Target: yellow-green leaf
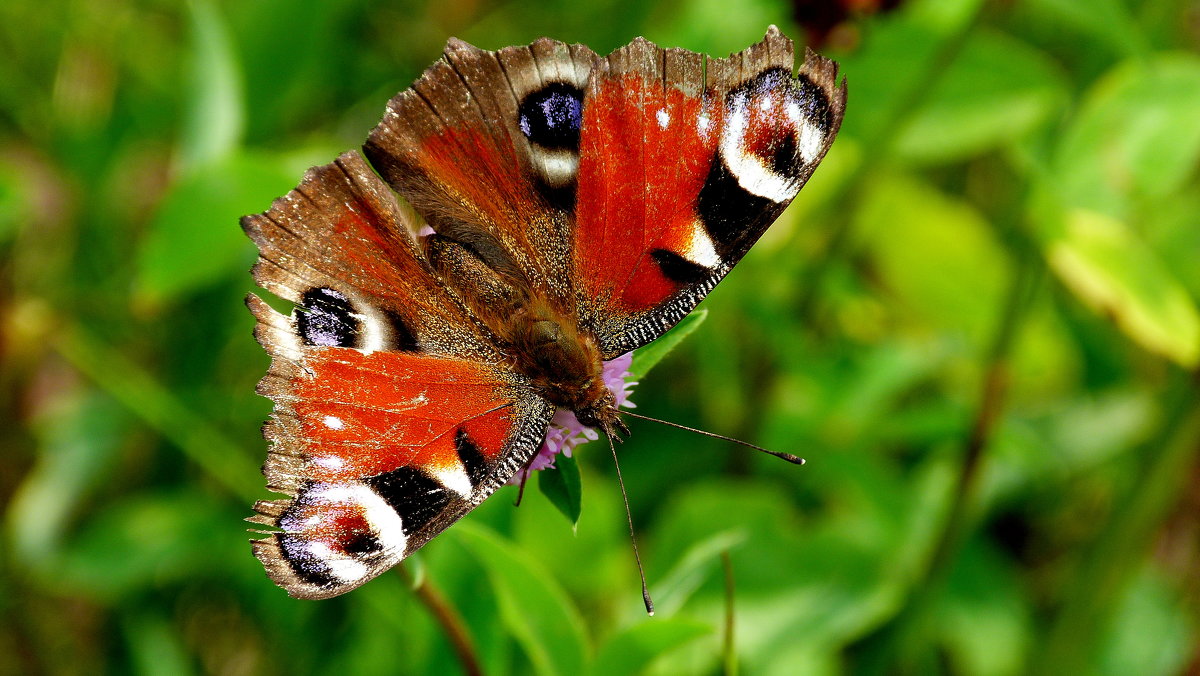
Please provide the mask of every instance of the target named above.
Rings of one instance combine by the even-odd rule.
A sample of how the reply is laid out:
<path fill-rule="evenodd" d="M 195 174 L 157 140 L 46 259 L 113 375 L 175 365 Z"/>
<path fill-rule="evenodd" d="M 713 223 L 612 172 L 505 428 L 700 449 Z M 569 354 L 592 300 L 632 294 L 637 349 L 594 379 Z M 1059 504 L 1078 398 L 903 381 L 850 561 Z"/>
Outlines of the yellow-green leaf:
<path fill-rule="evenodd" d="M 1200 358 L 1200 313 L 1182 285 L 1172 277 L 1150 249 L 1120 221 L 1092 211 L 1075 209 L 1065 215 L 1065 226 L 1046 248 L 1051 266 L 1069 288 L 1087 304 L 1097 311 L 1112 317 L 1122 331 L 1145 348 L 1169 358 L 1186 367 L 1195 366 Z"/>

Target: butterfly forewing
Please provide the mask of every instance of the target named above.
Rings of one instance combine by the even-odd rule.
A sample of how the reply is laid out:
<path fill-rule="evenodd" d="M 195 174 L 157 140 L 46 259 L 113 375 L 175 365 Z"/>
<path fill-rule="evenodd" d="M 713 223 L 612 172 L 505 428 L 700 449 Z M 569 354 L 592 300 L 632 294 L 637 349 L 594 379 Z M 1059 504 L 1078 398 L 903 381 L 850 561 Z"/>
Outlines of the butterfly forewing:
<path fill-rule="evenodd" d="M 431 272 L 410 234 L 419 225 L 355 152 L 345 154 L 336 163 L 313 169 L 301 185 L 264 214 L 245 218 L 244 227 L 261 249 L 255 272 L 259 284 L 298 304 L 289 318 L 253 295 L 247 301 L 259 322 L 256 334 L 273 359 L 259 390 L 275 402 L 273 417 L 263 429 L 272 446 L 264 469 L 270 489 L 290 497 L 256 504 L 256 522 L 279 529 L 253 545 L 272 578 L 297 598 L 326 598 L 352 589 L 394 565 L 487 497 L 534 454 L 541 442 L 553 408 L 533 392 L 527 378 L 504 367 L 502 357 L 473 316 Z"/>
<path fill-rule="evenodd" d="M 638 40 L 612 54 L 594 71 L 589 85 L 582 130 L 577 222 L 573 253 L 577 283 L 581 285 L 580 314 L 593 326 L 606 358 L 640 347 L 660 335 L 695 307 L 788 205 L 820 162 L 840 127 L 846 91 L 836 83 L 836 64 L 810 52 L 797 77 L 792 75 L 792 42 L 772 27 L 762 42 L 726 59 L 707 59 Z"/>

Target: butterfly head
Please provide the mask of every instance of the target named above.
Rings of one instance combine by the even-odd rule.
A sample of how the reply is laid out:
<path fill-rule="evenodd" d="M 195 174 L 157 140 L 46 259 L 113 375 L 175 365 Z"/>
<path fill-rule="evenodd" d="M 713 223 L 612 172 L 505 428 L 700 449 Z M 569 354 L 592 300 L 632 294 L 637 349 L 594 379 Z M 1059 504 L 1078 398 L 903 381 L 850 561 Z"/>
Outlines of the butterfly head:
<path fill-rule="evenodd" d="M 584 425 L 600 430 L 608 437 L 614 439 L 620 439 L 629 435 L 629 429 L 620 418 L 616 398 L 612 391 L 605 387 L 604 394 L 596 401 L 574 411 L 576 418 Z"/>

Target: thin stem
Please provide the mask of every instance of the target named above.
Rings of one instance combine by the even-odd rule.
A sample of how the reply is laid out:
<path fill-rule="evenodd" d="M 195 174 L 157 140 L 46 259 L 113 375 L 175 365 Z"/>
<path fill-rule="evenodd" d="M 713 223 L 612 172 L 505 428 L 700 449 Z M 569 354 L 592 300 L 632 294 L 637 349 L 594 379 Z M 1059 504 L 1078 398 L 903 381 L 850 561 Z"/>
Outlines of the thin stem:
<path fill-rule="evenodd" d="M 1134 452 L 1133 457 L 1145 459 L 1138 476 L 1111 511 L 1107 524 L 1098 530 L 1100 536 L 1080 559 L 1078 572 L 1072 578 L 1062 605 L 1052 623 L 1040 653 L 1030 662 L 1030 674 L 1086 673 L 1089 669 L 1098 638 L 1110 618 L 1114 604 L 1142 563 L 1160 526 L 1189 486 L 1189 466 L 1200 454 L 1200 373 L 1185 374 L 1176 371 L 1173 385 L 1164 399 L 1164 420 L 1157 433 Z"/>
<path fill-rule="evenodd" d="M 421 582 L 415 585 L 411 574 L 402 563 L 396 569 L 408 586 L 412 588 L 417 597 L 430 612 L 448 638 L 465 674 L 469 676 L 483 676 L 484 672 L 481 666 L 473 640 L 466 625 L 461 616 L 438 589 L 434 586 L 427 575 L 423 576 Z"/>
<path fill-rule="evenodd" d="M 982 384 L 979 406 L 964 444 L 963 457 L 946 519 L 924 570 L 912 587 L 911 595 L 900 613 L 874 637 L 869 663 L 863 665 L 863 673 L 913 673 L 918 671 L 919 643 L 912 639 L 923 634 L 931 611 L 942 591 L 966 531 L 985 451 L 1003 411 L 1007 385 L 1008 360 L 1021 321 L 1040 280 L 1041 270 L 1027 250 L 1018 247 L 1017 266 L 993 340 Z"/>
<path fill-rule="evenodd" d="M 735 645 L 735 585 L 729 549 L 721 551 L 721 557 L 725 582 L 725 610 L 723 648 L 723 672 L 725 676 L 737 676 L 738 668 Z"/>

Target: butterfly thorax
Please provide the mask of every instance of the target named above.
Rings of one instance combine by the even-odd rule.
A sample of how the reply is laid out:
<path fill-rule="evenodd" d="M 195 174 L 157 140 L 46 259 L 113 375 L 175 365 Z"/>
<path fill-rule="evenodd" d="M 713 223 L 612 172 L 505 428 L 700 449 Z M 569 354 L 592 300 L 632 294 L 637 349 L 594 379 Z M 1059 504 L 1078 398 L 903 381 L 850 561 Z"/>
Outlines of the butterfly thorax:
<path fill-rule="evenodd" d="M 568 303 L 547 298 L 548 292 L 535 285 L 488 232 L 465 223 L 455 223 L 426 239 L 425 245 L 430 261 L 443 280 L 458 290 L 473 312 L 506 346 L 516 371 L 529 377 L 537 393 L 556 406 L 573 411 L 583 424 L 600 428 L 609 434 L 628 433 L 618 416 L 616 398 L 604 383 L 602 357 L 595 334 L 581 326 L 577 314 L 563 307 Z"/>
<path fill-rule="evenodd" d="M 531 306 L 522 308 L 508 318 L 502 330 L 503 335 L 512 345 L 516 369 L 531 378 L 534 386 L 544 398 L 557 406 L 573 411 L 583 424 L 600 428 L 610 435 L 628 432 L 618 418 L 616 398 L 605 383 L 602 374 L 603 365 L 600 351 L 594 336 L 579 327 L 574 317 L 557 313 L 547 304 L 535 301 Z"/>

